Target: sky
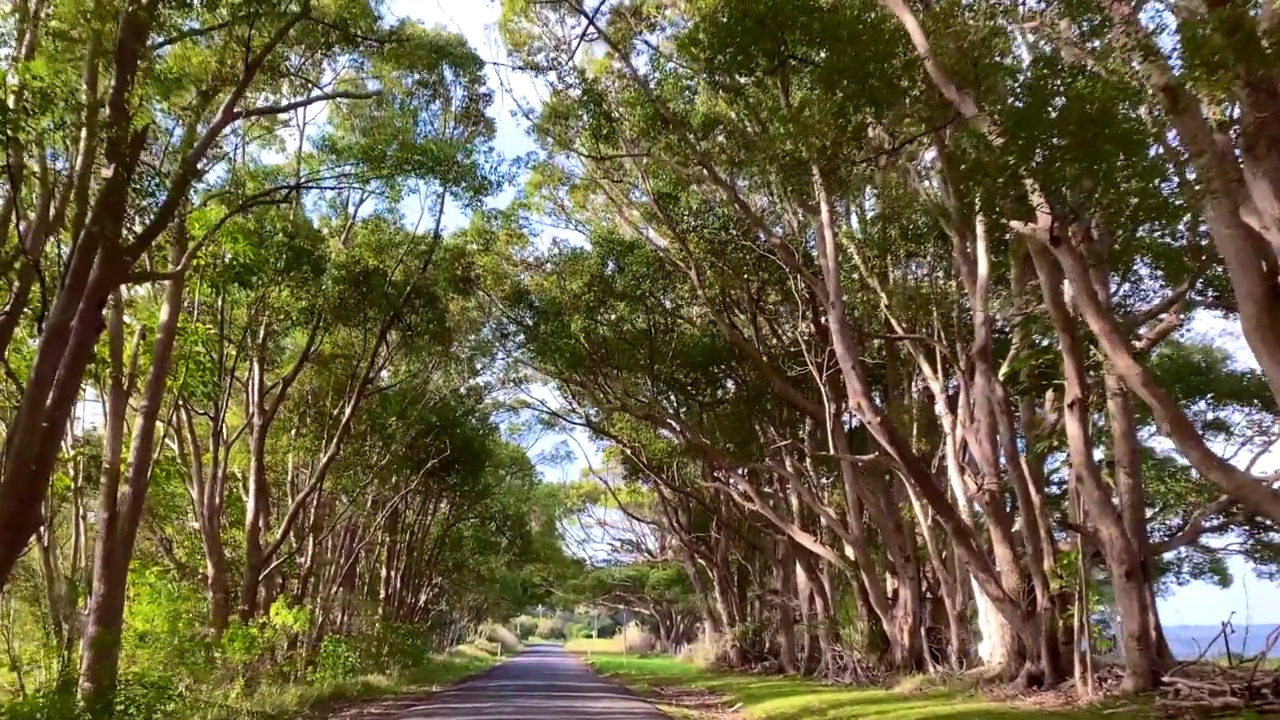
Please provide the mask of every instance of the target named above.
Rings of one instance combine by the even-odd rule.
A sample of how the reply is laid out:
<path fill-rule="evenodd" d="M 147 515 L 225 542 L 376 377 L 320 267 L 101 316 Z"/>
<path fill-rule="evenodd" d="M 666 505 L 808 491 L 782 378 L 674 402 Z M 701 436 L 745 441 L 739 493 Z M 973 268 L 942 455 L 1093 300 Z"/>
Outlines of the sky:
<path fill-rule="evenodd" d="M 497 147 L 503 153 L 511 156 L 527 153 L 535 148 L 526 134 L 521 121 L 510 114 L 522 104 L 537 104 L 533 81 L 500 69 L 505 58 L 495 25 L 500 14 L 500 3 L 493 0 L 391 0 L 390 11 L 394 16 L 415 18 L 429 25 L 440 25 L 463 34 L 482 57 L 490 63 L 489 81 L 497 94 L 494 111 L 497 129 Z M 1200 581 L 1179 589 L 1160 601 L 1160 615 L 1166 625 L 1217 625 L 1235 611 L 1235 626 L 1270 624 L 1280 624 L 1280 585 L 1258 578 L 1241 558 L 1233 557 L 1228 563 L 1236 582 L 1226 590 Z M 542 467 L 544 475 L 553 480 L 575 479 L 597 455 L 586 435 L 579 434 L 574 437 L 547 437 L 529 450 L 533 456 L 564 440 L 577 459 L 568 465 Z M 1237 330 L 1222 326 L 1207 326 L 1205 331 L 1221 336 L 1242 363 L 1256 365 L 1251 354 L 1245 352 Z M 460 223 L 462 219 L 459 215 L 452 221 Z"/>

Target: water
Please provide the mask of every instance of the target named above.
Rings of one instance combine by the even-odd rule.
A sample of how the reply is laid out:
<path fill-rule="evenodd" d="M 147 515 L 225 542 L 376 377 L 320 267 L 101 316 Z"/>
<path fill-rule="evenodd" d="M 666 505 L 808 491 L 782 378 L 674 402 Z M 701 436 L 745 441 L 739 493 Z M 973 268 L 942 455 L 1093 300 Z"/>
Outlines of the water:
<path fill-rule="evenodd" d="M 1214 639 L 1221 631 L 1221 627 L 1216 625 L 1165 625 L 1164 631 L 1174 657 L 1180 660 L 1194 659 L 1211 643 L 1213 643 L 1205 658 L 1218 658 L 1225 654 L 1222 638 Z M 1250 655 L 1258 653 L 1265 649 L 1268 635 L 1280 626 L 1272 624 L 1257 624 L 1250 626 L 1235 624 L 1233 633 L 1228 638 L 1232 655 Z M 1280 657 L 1280 643 L 1271 652 L 1271 657 Z"/>

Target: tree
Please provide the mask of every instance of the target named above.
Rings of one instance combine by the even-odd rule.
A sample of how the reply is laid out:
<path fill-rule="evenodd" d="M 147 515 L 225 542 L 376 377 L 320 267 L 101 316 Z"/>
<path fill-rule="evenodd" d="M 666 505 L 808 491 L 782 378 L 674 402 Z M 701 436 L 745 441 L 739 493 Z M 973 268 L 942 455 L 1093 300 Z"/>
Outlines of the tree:
<path fill-rule="evenodd" d="M 296 681 L 331 670 L 337 648 L 361 647 L 360 666 L 378 672 L 458 640 L 460 632 L 539 592 L 561 564 L 551 502 L 528 458 L 502 437 L 488 370 L 490 322 L 474 281 L 481 260 L 465 233 L 452 233 L 444 218 L 449 204 L 477 213 L 508 172 L 496 151 L 483 63 L 460 36 L 405 21 L 390 22 L 368 3 L 296 4 L 271 10 L 239 5 L 185 6 L 132 2 L 20 3 L 3 11 L 18 52 L 6 56 L 5 145 L 8 172 L 0 206 L 6 229 L 0 268 L 8 289 L 0 326 L 5 460 L 0 470 L 0 588 L 23 608 L 6 627 L 20 672 L 42 655 L 40 691 L 60 692 L 69 676 L 90 713 L 108 717 L 122 692 L 131 704 L 168 696 L 156 713 L 185 715 L 230 677 L 243 677 L 248 692 L 263 680 Z M 139 691 L 138 673 L 161 673 L 142 683 L 170 694 Z M 464 575 L 474 584 L 442 583 Z"/>
<path fill-rule="evenodd" d="M 1054 684 L 1081 663 L 1082 626 L 1061 627 L 1060 619 L 1084 616 L 1088 597 L 1066 560 L 1078 544 L 1107 569 L 1120 614 L 1129 688 L 1150 689 L 1172 662 L 1155 609 L 1158 556 L 1173 549 L 1150 540 L 1149 510 L 1170 496 L 1146 488 L 1151 456 L 1194 471 L 1193 482 L 1226 495 L 1206 516 L 1232 503 L 1270 519 L 1267 483 L 1206 448 L 1213 431 L 1155 392 L 1151 367 L 1197 309 L 1230 309 L 1229 266 L 1206 250 L 1194 179 L 1159 153 L 1168 134 L 1151 122 L 1153 103 L 1130 79 L 1090 65 L 1096 44 L 1040 41 L 1036 33 L 1061 26 L 988 4 L 922 13 L 889 1 L 815 5 L 590 3 L 507 4 L 503 29 L 510 48 L 546 89 L 533 129 L 547 156 L 528 185 L 526 207 L 585 237 L 586 247 L 552 246 L 541 266 L 509 294 L 511 321 L 534 370 L 558 389 L 565 417 L 641 459 L 658 485 L 709 490 L 761 522 L 801 560 L 775 580 L 797 597 L 806 561 L 853 584 L 860 617 L 875 619 L 888 644 L 887 663 L 903 670 L 966 661 L 969 599 L 979 605 L 983 660 L 997 673 Z M 654 436 L 687 459 L 686 481 L 652 458 Z M 1175 454 L 1154 445 L 1152 426 L 1175 440 Z M 1092 107 L 1116 107 L 1101 128 Z M 794 665 L 794 644 L 783 642 L 783 666 Z M 873 633 L 853 632 L 873 656 Z M 943 658 L 925 652 L 946 636 Z M 1216 397 L 1208 403 L 1224 412 L 1234 401 Z M 1138 412 L 1131 391 L 1152 411 Z"/>

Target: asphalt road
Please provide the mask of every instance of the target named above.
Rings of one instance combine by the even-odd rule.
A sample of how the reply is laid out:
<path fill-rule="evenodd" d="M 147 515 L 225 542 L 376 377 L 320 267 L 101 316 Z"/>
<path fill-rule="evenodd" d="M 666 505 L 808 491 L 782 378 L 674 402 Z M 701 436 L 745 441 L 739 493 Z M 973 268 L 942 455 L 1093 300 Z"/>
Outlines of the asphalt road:
<path fill-rule="evenodd" d="M 520 655 L 473 679 L 425 698 L 400 700 L 383 703 L 355 714 L 359 720 L 670 720 L 667 716 L 620 686 L 601 677 L 578 659 L 557 646 L 540 646 L 534 645 Z"/>

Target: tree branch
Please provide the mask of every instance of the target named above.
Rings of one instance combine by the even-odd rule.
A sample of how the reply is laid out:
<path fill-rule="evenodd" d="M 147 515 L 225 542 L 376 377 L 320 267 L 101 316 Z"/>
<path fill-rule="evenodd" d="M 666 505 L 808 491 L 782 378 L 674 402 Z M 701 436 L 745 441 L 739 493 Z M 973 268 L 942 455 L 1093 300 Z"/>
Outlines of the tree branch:
<path fill-rule="evenodd" d="M 234 112 L 232 116 L 232 121 L 282 114 L 307 107 L 317 103 L 343 99 L 373 99 L 381 94 L 377 91 L 334 91 L 309 96 L 290 102 L 271 105 L 265 105 Z"/>

